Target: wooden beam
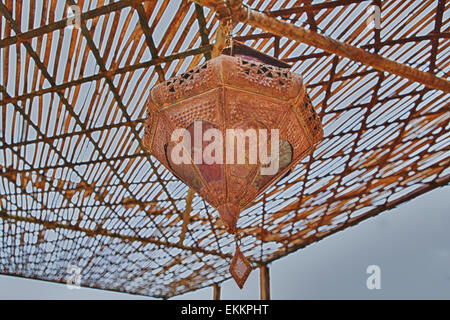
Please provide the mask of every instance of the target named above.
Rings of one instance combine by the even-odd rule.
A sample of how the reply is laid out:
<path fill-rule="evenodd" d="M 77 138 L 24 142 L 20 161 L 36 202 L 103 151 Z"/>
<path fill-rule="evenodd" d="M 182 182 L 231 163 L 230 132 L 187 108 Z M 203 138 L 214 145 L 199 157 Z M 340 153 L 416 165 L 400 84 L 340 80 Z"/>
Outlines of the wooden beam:
<path fill-rule="evenodd" d="M 260 296 L 261 300 L 269 300 L 271 299 L 270 294 L 270 270 L 268 266 L 266 265 L 262 265 L 259 267 L 260 271 Z"/>
<path fill-rule="evenodd" d="M 393 46 L 399 44 L 403 44 L 413 42 L 429 41 L 435 39 L 439 42 L 439 39 L 446 39 L 450 38 L 450 33 L 445 33 L 445 32 L 438 35 L 431 34 L 426 36 L 417 36 L 392 40 L 387 40 L 378 44 L 375 43 L 371 44 L 367 44 L 360 47 L 364 49 L 369 49 L 376 48 L 378 45 L 380 49 L 385 46 Z M 287 62 L 291 62 L 304 61 L 308 59 L 314 58 L 316 59 L 331 55 L 329 52 L 320 52 L 318 53 L 313 53 L 308 55 L 304 55 L 287 58 L 282 59 L 282 61 Z M 257 34 L 253 35 L 253 39 L 259 39 Z"/>
<path fill-rule="evenodd" d="M 429 73 L 434 74 L 436 73 L 436 63 L 438 51 L 439 43 L 439 37 L 435 37 L 431 39 L 431 49 L 430 56 Z M 434 31 L 432 33 L 437 36 L 439 36 L 441 32 L 441 30 L 443 19 L 443 13 L 445 9 L 445 4 L 446 0 L 439 0 L 436 14 Z"/>
<path fill-rule="evenodd" d="M 150 30 L 148 25 L 148 21 L 144 7 L 140 4 L 135 7 L 138 13 L 140 25 L 145 36 L 147 46 L 149 49 L 151 53 L 152 57 L 152 59 L 157 59 L 159 58 L 158 54 L 157 49 L 153 40 L 152 34 Z M 165 77 L 164 72 L 159 64 L 156 64 L 155 67 L 156 72 L 158 75 L 158 80 L 159 82 L 163 82 L 165 81 Z"/>
<path fill-rule="evenodd" d="M 56 86 L 55 80 L 49 73 L 47 68 L 29 42 L 22 42 L 29 56 L 34 60 L 35 64 L 52 87 Z M 78 114 L 74 110 L 73 106 L 69 102 L 62 92 L 56 91 L 57 95 L 69 114 L 82 129 L 82 130 L 86 130 L 85 123 L 82 122 Z M 20 28 L 17 21 L 14 20 L 7 7 L 0 1 L 0 11 L 16 34 L 20 34 Z M 87 136 L 87 137 L 101 157 L 107 158 L 103 151 L 94 140 L 92 136 Z M 52 148 L 61 158 L 68 167 L 73 166 L 54 145 Z M 15 104 L 15 109 L 31 124 L 32 122 L 28 115 L 24 114 L 24 111 Z M 112 169 L 111 170 L 120 181 L 122 179 L 117 170 L 111 165 L 108 166 Z M 80 178 L 83 182 L 87 184 L 82 175 L 77 170 L 73 170 Z M 32 125 L 42 137 L 45 137 L 36 124 Z M 9 97 L 5 89 L 1 89 L 7 97 Z M 132 194 L 128 187 L 125 187 L 130 194 Z"/>
<path fill-rule="evenodd" d="M 199 26 L 199 30 L 201 38 L 201 42 L 202 46 L 210 45 L 209 44 L 209 40 L 208 31 L 206 27 L 206 23 L 204 14 L 203 7 L 195 3 L 195 7 L 197 18 L 197 19 Z M 206 60 L 210 60 L 211 58 L 211 53 L 206 51 L 204 55 Z"/>
<path fill-rule="evenodd" d="M 222 20 L 219 22 L 219 26 L 217 31 L 216 34 L 215 42 L 211 53 L 211 57 L 214 58 L 219 56 L 226 45 L 227 35 L 227 28 L 226 23 L 227 25 L 227 20 Z M 234 23 L 233 26 L 234 28 Z"/>
<path fill-rule="evenodd" d="M 242 42 L 249 40 L 257 40 L 270 38 L 275 37 L 273 34 L 269 33 L 259 33 L 257 34 L 248 34 L 240 36 L 235 37 L 232 39 Z"/>
<path fill-rule="evenodd" d="M 317 33 L 267 15 L 243 6 L 241 0 L 229 0 L 232 15 L 234 20 L 249 24 L 253 26 L 282 37 L 286 37 L 343 57 L 356 61 L 382 72 L 387 72 L 424 85 L 432 89 L 440 90 L 446 93 L 450 93 L 450 82 L 447 80 L 386 58 L 376 54 L 368 52 L 362 49 Z M 214 10 L 223 7 L 223 1 L 217 0 L 194 0 L 195 2 L 208 7 Z"/>
<path fill-rule="evenodd" d="M 95 60 L 101 71 L 107 74 L 104 78 L 114 98 L 126 121 L 131 121 L 131 116 L 128 114 L 127 109 L 123 102 L 119 91 L 114 84 L 112 76 L 109 76 L 105 63 L 93 39 L 92 35 L 83 20 L 81 23 L 81 32 L 89 48 L 95 59 Z M 182 218 L 182 213 L 178 209 L 175 203 L 171 197 L 169 191 L 164 183 L 161 183 L 162 190 L 168 195 L 168 200 L 171 204 L 175 212 L 177 212 Z M 146 150 L 141 137 L 136 128 L 131 127 L 131 132 L 134 136 L 139 146 L 142 150 Z M 158 171 L 155 163 L 151 157 L 147 155 L 147 160 L 158 180 L 161 181 L 161 175 Z M 110 166 L 112 171 L 119 179 L 123 183 L 122 179 L 113 166 Z M 72 5 L 76 5 L 75 0 L 65 0 Z M 104 158 L 103 152 L 97 145 L 95 147 Z M 134 194 L 126 187 L 127 191 L 131 194 Z"/>
<path fill-rule="evenodd" d="M 365 49 L 370 49 L 374 48 L 378 45 L 380 49 L 385 46 L 392 46 L 397 44 L 401 44 L 413 42 L 429 41 L 434 40 L 439 41 L 439 39 L 446 39 L 450 38 L 450 32 L 442 32 L 438 34 L 431 34 L 424 36 L 416 36 L 391 40 L 387 40 L 378 44 L 375 43 L 371 44 L 367 44 L 359 47 Z M 312 53 L 312 54 L 296 56 L 288 58 L 282 58 L 281 60 L 285 62 L 294 62 L 303 61 L 314 58 L 315 59 L 331 55 L 329 52 L 320 52 L 318 53 Z M 238 36 L 232 39 L 242 42 L 249 40 L 256 40 L 269 38 L 274 37 L 279 37 L 269 33 L 260 33 L 256 34 L 251 34 L 242 36 Z"/>
<path fill-rule="evenodd" d="M 186 205 L 185 210 L 182 216 L 183 220 L 182 229 L 179 239 L 179 245 L 182 246 L 185 239 L 186 232 L 188 231 L 188 226 L 190 222 L 190 214 L 192 210 L 192 203 L 195 193 L 195 191 L 191 188 L 189 188 L 185 201 L 186 201 Z"/>
<path fill-rule="evenodd" d="M 11 103 L 28 99 L 32 99 L 37 96 L 52 92 L 62 91 L 68 88 L 90 82 L 100 80 L 105 77 L 109 76 L 113 76 L 149 67 L 183 58 L 190 56 L 207 53 L 211 51 L 213 47 L 211 44 L 207 46 L 201 47 L 173 54 L 165 57 L 153 58 L 151 60 L 131 65 L 128 65 L 121 68 L 107 70 L 102 72 L 102 71 L 94 75 L 78 79 L 58 85 L 53 86 L 14 97 L 8 97 L 4 98 L 0 101 L 0 105 Z"/>
<path fill-rule="evenodd" d="M 67 25 L 69 18 L 64 18 L 60 20 L 28 31 L 23 33 L 19 33 L 13 36 L 0 40 L 0 48 L 16 43 L 20 40 L 21 41 L 31 40 L 31 39 L 54 31 L 60 29 L 64 29 Z M 114 2 L 107 5 L 96 8 L 92 10 L 81 13 L 80 17 L 82 21 L 89 20 L 112 12 L 121 10 L 128 7 L 144 2 L 154 0 L 125 0 L 118 2 Z"/>
<path fill-rule="evenodd" d="M 277 10 L 267 12 L 268 15 L 273 16 L 286 16 L 294 14 L 305 13 L 303 12 L 311 13 L 315 11 L 326 9 L 336 8 L 340 6 L 344 6 L 354 4 L 358 4 L 364 1 L 359 0 L 338 0 L 336 1 L 329 1 L 321 3 L 313 4 L 309 3 L 302 6 L 296 7 Z M 368 1 L 370 0 L 365 0 Z"/>
<path fill-rule="evenodd" d="M 40 225 L 47 229 L 58 229 L 69 230 L 83 233 L 91 237 L 103 236 L 114 239 L 118 239 L 128 243 L 135 242 L 140 242 L 145 245 L 150 243 L 159 246 L 167 248 L 177 248 L 186 251 L 192 252 L 193 254 L 198 253 L 209 255 L 217 256 L 223 259 L 232 259 L 232 255 L 228 253 L 227 254 L 202 248 L 190 246 L 181 246 L 175 243 L 170 242 L 150 237 L 142 237 L 138 235 L 129 235 L 110 231 L 100 226 L 95 229 L 91 229 L 77 225 L 55 221 L 49 221 L 40 219 L 30 216 L 25 217 L 17 215 L 13 215 L 9 214 L 5 211 L 0 211 L 0 219 L 3 220 L 19 221 L 29 223 Z"/>
<path fill-rule="evenodd" d="M 219 284 L 218 283 L 214 283 L 213 286 L 213 300 L 221 300 L 221 288 Z"/>

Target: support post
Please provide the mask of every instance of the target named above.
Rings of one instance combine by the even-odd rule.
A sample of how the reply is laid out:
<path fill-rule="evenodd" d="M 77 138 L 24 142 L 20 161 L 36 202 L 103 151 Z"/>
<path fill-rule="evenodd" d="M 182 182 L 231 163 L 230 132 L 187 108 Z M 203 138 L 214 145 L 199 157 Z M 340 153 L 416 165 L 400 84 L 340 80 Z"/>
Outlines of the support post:
<path fill-rule="evenodd" d="M 218 283 L 214 283 L 213 286 L 213 300 L 221 300 L 221 288 L 219 284 Z"/>
<path fill-rule="evenodd" d="M 268 266 L 266 265 L 262 265 L 259 267 L 260 271 L 260 296 L 261 300 L 269 300 L 271 299 L 270 294 L 270 270 Z"/>

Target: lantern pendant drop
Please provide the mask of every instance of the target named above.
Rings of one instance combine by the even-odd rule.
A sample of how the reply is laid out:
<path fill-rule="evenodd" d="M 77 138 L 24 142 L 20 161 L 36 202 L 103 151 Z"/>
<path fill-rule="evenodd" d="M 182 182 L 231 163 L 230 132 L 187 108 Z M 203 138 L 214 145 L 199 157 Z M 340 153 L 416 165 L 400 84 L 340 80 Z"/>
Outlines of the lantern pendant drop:
<path fill-rule="evenodd" d="M 233 44 L 233 56 L 224 54 L 152 88 L 148 104 L 148 118 L 143 142 L 147 150 L 154 156 L 173 174 L 195 191 L 219 212 L 220 218 L 229 233 L 235 234 L 240 213 L 252 205 L 252 201 L 265 190 L 283 177 L 305 157 L 310 154 L 321 140 L 323 133 L 320 119 L 313 108 L 300 75 L 290 72 L 287 64 L 241 44 Z M 230 271 L 241 288 L 251 270 L 251 266 L 237 244 Z"/>
<path fill-rule="evenodd" d="M 247 259 L 241 251 L 238 243 L 236 243 L 236 249 L 229 269 L 230 273 L 234 279 L 239 288 L 242 289 L 252 269 L 251 265 Z"/>

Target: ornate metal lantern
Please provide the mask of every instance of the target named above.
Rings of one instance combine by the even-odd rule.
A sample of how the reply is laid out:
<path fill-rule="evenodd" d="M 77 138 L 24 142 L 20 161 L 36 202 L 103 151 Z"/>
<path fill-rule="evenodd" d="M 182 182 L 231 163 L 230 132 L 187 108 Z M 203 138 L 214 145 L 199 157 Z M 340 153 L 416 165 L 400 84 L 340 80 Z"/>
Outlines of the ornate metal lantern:
<path fill-rule="evenodd" d="M 256 197 L 286 174 L 311 152 L 321 139 L 323 134 L 320 120 L 311 104 L 300 75 L 290 72 L 287 64 L 240 44 L 234 44 L 233 49 L 233 56 L 224 54 L 165 82 L 157 85 L 151 90 L 148 106 L 148 117 L 144 143 L 149 152 L 157 158 L 164 166 L 218 210 L 221 218 L 230 233 L 236 233 L 236 225 L 241 211 L 252 203 Z M 229 269 L 241 289 L 252 268 L 237 246 L 236 254 Z M 271 155 L 271 159 L 276 161 L 275 171 L 265 174 L 261 168 L 268 168 L 268 163 L 259 160 L 255 162 L 251 155 L 252 147 L 262 149 L 279 151 Z M 203 159 L 209 143 L 222 141 L 223 146 L 222 150 L 216 148 L 210 153 L 214 161 L 195 161 Z M 267 132 L 266 139 L 258 134 L 256 145 L 250 141 L 252 132 Z M 173 154 L 180 151 L 186 153 L 185 161 L 174 161 Z M 174 140 L 174 132 L 179 129 L 185 129 L 188 134 Z M 201 134 L 209 130 L 220 135 L 207 139 Z M 238 141 L 244 141 L 244 149 L 233 149 Z M 236 151 L 228 158 L 230 148 Z M 231 130 L 234 135 L 229 139 L 228 134 Z M 195 138 L 187 142 L 186 136 Z M 236 161 L 240 156 L 246 161 Z M 195 131 L 201 127 L 200 135 Z M 278 148 L 270 149 L 276 143 Z"/>

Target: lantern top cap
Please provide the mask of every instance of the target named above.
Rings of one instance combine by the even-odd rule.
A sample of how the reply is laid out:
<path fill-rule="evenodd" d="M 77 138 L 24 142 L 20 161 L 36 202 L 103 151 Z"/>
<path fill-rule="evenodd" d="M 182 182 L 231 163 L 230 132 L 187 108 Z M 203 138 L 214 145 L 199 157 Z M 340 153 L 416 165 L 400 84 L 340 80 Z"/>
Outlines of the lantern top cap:
<path fill-rule="evenodd" d="M 179 75 L 159 84 L 152 88 L 149 103 L 153 105 L 155 108 L 160 109 L 191 97 L 202 94 L 217 88 L 224 87 L 233 88 L 242 91 L 257 95 L 261 95 L 281 101 L 293 104 L 305 95 L 305 90 L 302 76 L 291 72 L 285 68 L 281 68 L 253 60 L 245 59 L 237 56 L 221 55 Z"/>
<path fill-rule="evenodd" d="M 287 63 L 276 58 L 259 51 L 240 42 L 233 40 L 231 47 L 227 47 L 223 49 L 222 54 L 227 55 L 239 57 L 245 59 L 250 59 L 262 63 L 280 68 L 289 69 L 291 68 L 291 65 Z"/>

